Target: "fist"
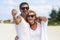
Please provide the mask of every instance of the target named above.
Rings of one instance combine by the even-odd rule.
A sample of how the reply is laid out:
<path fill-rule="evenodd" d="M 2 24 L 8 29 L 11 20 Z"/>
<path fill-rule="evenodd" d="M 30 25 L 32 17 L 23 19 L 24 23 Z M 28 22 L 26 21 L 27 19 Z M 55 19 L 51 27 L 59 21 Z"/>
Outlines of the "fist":
<path fill-rule="evenodd" d="M 12 11 L 12 15 L 15 16 L 17 13 L 18 12 L 17 9 L 13 9 Z"/>

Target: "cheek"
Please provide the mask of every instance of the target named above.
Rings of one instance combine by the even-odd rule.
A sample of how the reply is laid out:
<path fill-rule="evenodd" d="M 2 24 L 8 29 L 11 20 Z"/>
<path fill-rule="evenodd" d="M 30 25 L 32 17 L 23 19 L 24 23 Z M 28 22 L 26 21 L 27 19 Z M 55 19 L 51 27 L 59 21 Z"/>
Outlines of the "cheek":
<path fill-rule="evenodd" d="M 27 21 L 29 21 L 29 18 L 27 18 Z"/>
<path fill-rule="evenodd" d="M 28 22 L 34 21 L 34 19 L 29 19 L 28 17 Z"/>
<path fill-rule="evenodd" d="M 36 18 L 37 17 L 32 18 L 35 20 Z"/>

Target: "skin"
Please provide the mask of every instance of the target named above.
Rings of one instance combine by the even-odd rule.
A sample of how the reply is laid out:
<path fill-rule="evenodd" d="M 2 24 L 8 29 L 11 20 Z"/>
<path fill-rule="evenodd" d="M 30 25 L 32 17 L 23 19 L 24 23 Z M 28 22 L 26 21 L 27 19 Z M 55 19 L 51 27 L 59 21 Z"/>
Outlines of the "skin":
<path fill-rule="evenodd" d="M 34 20 L 36 19 L 35 16 L 33 18 L 31 17 L 27 17 L 29 23 L 31 23 L 31 25 L 34 24 Z M 30 13 L 28 14 L 31 15 L 35 15 L 36 14 Z"/>
<path fill-rule="evenodd" d="M 15 40 L 18 40 L 19 39 L 17 35 L 15 38 Z"/>
<path fill-rule="evenodd" d="M 13 19 L 15 23 L 15 24 L 19 24 L 20 21 L 21 23 L 21 16 L 16 16 L 16 15 L 18 11 L 15 9 L 13 9 L 12 12 Z"/>
<path fill-rule="evenodd" d="M 35 22 L 36 17 L 35 16 L 33 17 L 29 16 L 31 17 L 27 17 L 27 19 L 28 23 L 32 26 L 30 27 L 32 30 L 36 30 L 37 26 L 37 24 Z M 29 13 L 29 15 L 36 15 L 33 13 Z"/>

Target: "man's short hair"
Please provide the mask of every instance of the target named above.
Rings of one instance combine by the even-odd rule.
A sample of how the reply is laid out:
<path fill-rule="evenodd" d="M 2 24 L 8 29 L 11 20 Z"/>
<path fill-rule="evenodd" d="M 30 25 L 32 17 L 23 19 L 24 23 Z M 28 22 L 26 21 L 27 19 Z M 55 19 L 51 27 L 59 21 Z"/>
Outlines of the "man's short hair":
<path fill-rule="evenodd" d="M 29 4 L 27 2 L 23 2 L 19 5 L 19 9 L 21 9 L 22 5 L 26 4 L 26 6 L 27 4 L 29 8 Z"/>

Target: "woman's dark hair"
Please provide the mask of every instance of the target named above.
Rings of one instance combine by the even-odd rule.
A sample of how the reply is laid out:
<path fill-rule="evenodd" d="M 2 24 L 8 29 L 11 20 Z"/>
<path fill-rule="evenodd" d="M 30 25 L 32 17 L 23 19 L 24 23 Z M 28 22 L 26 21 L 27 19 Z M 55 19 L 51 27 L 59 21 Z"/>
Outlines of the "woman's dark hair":
<path fill-rule="evenodd" d="M 29 8 L 29 4 L 27 2 L 23 2 L 19 5 L 19 9 L 21 9 L 22 5 L 26 4 L 26 6 L 27 4 Z"/>

